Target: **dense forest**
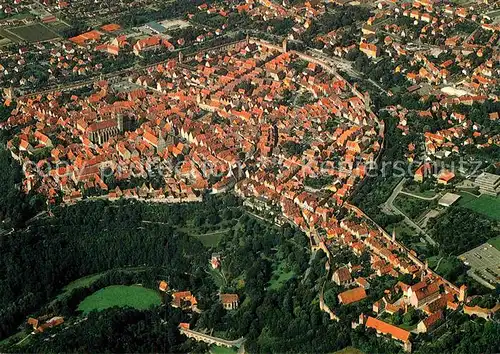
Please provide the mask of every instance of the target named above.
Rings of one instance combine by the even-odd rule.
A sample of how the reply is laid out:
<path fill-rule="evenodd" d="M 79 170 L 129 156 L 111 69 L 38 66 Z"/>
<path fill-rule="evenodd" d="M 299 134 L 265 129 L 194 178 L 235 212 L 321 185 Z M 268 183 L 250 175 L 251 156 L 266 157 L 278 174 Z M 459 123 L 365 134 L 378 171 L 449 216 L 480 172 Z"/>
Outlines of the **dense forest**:
<path fill-rule="evenodd" d="M 360 313 L 370 311 L 372 301 L 382 295 L 384 288 L 398 280 L 381 278 L 372 282 L 368 300 L 348 306 L 341 306 L 334 301 L 339 290 L 329 284 L 325 297 L 342 318 L 341 322 L 331 321 L 319 308 L 318 293 L 326 277 L 325 256 L 321 251 L 311 255 L 305 234 L 289 226 L 277 227 L 243 213 L 239 200 L 229 194 L 223 197 L 212 197 L 203 203 L 171 206 L 121 201 L 116 203 L 100 201 L 80 203 L 74 206 L 55 208 L 54 217 L 34 219 L 28 228 L 13 233 L 0 239 L 3 256 L 0 261 L 0 285 L 3 290 L 0 297 L 1 337 L 8 337 L 29 316 L 55 312 L 68 318 L 66 325 L 34 337 L 21 351 L 79 352 L 84 351 L 176 351 L 180 352 L 207 351 L 207 346 L 186 341 L 175 328 L 180 321 L 188 321 L 197 329 L 215 329 L 217 334 L 230 339 L 246 337 L 245 349 L 250 352 L 331 352 L 352 345 L 368 353 L 394 353 L 402 349 L 394 343 L 362 329 L 352 330 L 350 324 Z M 148 287 L 155 287 L 158 278 L 165 279 L 176 289 L 193 291 L 199 300 L 201 315 L 182 312 L 166 306 L 146 311 L 112 309 L 90 314 L 87 320 L 79 323 L 78 303 L 91 293 L 110 284 L 134 284 L 139 282 Z M 68 283 L 82 276 L 112 270 L 93 284 L 73 291 L 66 297 L 52 301 Z M 207 247 L 189 233 L 195 228 L 206 231 L 223 229 L 227 231 L 217 245 Z M 235 311 L 223 311 L 216 292 L 220 291 L 239 293 L 241 306 Z M 486 330 L 493 335 L 500 331 L 498 324 L 486 324 L 481 319 L 471 327 L 457 321 L 457 329 L 471 331 L 471 339 L 478 330 Z M 208 261 L 213 251 L 221 254 L 223 281 L 218 282 L 209 269 Z M 367 264 L 367 257 L 358 258 L 346 251 L 339 251 L 335 258 L 338 264 L 349 262 Z M 447 353 L 471 346 L 467 335 L 452 343 L 446 342 Z M 495 340 L 481 343 L 482 352 L 493 352 L 499 343 Z M 138 273 L 121 272 L 121 268 L 140 267 L 145 271 Z M 431 347 L 421 346 L 422 352 L 428 352 L 438 344 L 433 343 Z M 291 275 L 285 279 L 277 282 L 283 272 Z M 15 347 L 7 347 L 1 351 L 20 351 Z"/>
<path fill-rule="evenodd" d="M 246 349 L 251 352 L 299 351 L 304 352 L 337 350 L 354 343 L 359 347 L 377 348 L 381 351 L 393 351 L 396 347 L 392 343 L 360 331 L 351 332 L 348 326 L 331 321 L 318 307 L 318 286 L 325 275 L 324 265 L 325 257 L 321 252 L 311 258 L 306 235 L 288 226 L 278 228 L 240 212 L 239 201 L 229 195 L 222 198 L 209 198 L 205 203 L 173 206 L 123 202 L 113 204 L 103 201 L 82 203 L 73 206 L 55 209 L 55 217 L 36 219 L 28 228 L 3 237 L 0 244 L 4 256 L 0 261 L 1 310 L 2 338 L 12 334 L 29 314 L 57 313 L 72 318 L 79 315 L 76 307 L 81 300 L 98 289 L 113 283 L 130 284 L 140 282 L 147 286 L 155 286 L 159 273 L 177 289 L 189 289 L 196 293 L 202 313 L 189 319 L 196 328 L 214 328 L 228 338 L 247 337 Z M 189 320 L 175 312 L 165 326 L 170 329 L 161 334 L 163 311 L 173 311 L 162 307 L 159 311 L 125 311 L 111 310 L 92 314 L 82 324 L 69 326 L 69 330 L 55 329 L 37 337 L 23 351 L 37 348 L 44 351 L 81 351 L 83 347 L 93 351 L 157 351 L 161 348 L 183 351 L 193 350 L 179 338 L 173 324 Z M 242 305 L 236 312 L 225 312 L 218 301 L 216 284 L 207 272 L 210 251 L 218 250 L 223 255 L 223 269 L 227 282 L 218 286 L 220 290 L 238 292 Z M 218 225 L 233 226 L 233 232 L 227 232 L 216 248 L 206 248 L 195 238 L 180 230 L 194 225 L 208 229 Z M 67 283 L 86 275 L 109 270 L 116 269 L 89 286 L 74 290 L 61 300 L 51 301 Z M 295 275 L 275 288 L 270 286 L 280 265 Z M 140 274 L 129 274 L 118 269 L 132 266 L 150 269 Z M 42 339 L 56 332 L 56 339 L 47 342 Z M 101 334 L 97 329 L 107 326 L 111 329 Z M 131 336 L 132 330 L 139 332 L 136 340 Z M 150 332 L 143 327 L 151 326 Z"/>
<path fill-rule="evenodd" d="M 62 287 L 70 282 L 83 276 L 116 268 L 136 266 L 165 267 L 172 281 L 180 288 L 198 285 L 190 283 L 205 278 L 202 268 L 208 263 L 209 254 L 200 241 L 188 235 L 180 230 L 185 218 L 198 215 L 210 220 L 219 220 L 219 210 L 221 214 L 226 204 L 220 201 L 188 206 L 164 206 L 125 202 L 112 204 L 101 201 L 96 201 L 55 209 L 53 218 L 42 218 L 32 221 L 28 227 L 0 237 L 0 247 L 2 254 L 0 263 L 0 339 L 13 331 L 18 324 L 24 320 L 26 315 L 38 308 L 60 291 Z M 205 293 L 210 293 L 212 289 L 197 286 L 202 304 Z M 232 198 L 227 198 L 228 203 L 238 203 Z M 147 222 L 153 220 L 159 222 Z"/>
<path fill-rule="evenodd" d="M 51 337 L 48 341 L 45 335 L 33 336 L 28 343 L 22 348 L 22 352 L 54 352 L 59 353 L 104 352 L 127 353 L 164 352 L 190 352 L 196 349 L 185 337 L 181 336 L 177 328 L 178 323 L 184 320 L 182 311 L 165 305 L 158 310 L 139 311 L 130 308 L 122 309 L 114 308 L 90 313 L 86 320 L 72 326 L 55 328 L 50 331 Z M 7 352 L 15 352 L 15 348 L 6 348 Z"/>
<path fill-rule="evenodd" d="M 454 255 L 458 255 L 472 249 L 477 246 L 498 235 L 498 231 L 495 227 L 495 222 L 471 210 L 459 207 L 450 207 L 447 211 L 436 218 L 430 220 L 429 225 L 433 238 L 440 244 L 440 249 L 445 253 L 449 253 Z"/>

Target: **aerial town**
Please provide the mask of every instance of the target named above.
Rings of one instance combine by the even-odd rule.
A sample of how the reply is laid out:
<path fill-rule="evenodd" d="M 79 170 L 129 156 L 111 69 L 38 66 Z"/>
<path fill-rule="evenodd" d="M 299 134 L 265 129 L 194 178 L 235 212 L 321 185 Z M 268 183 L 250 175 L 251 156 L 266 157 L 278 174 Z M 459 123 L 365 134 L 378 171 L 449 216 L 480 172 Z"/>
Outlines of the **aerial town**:
<path fill-rule="evenodd" d="M 110 294 L 122 285 L 124 299 L 113 306 L 147 309 L 126 303 L 125 292 L 148 290 L 169 315 L 168 345 L 171 351 L 216 353 L 219 346 L 237 352 L 278 352 L 287 350 L 264 340 L 283 342 L 266 324 L 258 334 L 254 322 L 248 331 L 229 329 L 228 323 L 242 322 L 255 299 L 248 273 L 234 274 L 238 232 L 248 230 L 241 213 L 273 230 L 296 230 L 306 239 L 304 272 L 297 271 L 281 243 L 273 246 L 277 260 L 270 260 L 256 240 L 252 249 L 270 264 L 276 278 L 263 288 L 268 295 L 294 281 L 293 292 L 315 277 L 308 304 L 319 310 L 324 325 L 344 327 L 350 337 L 345 352 L 471 352 L 475 339 L 478 353 L 500 351 L 500 101 L 500 2 L 488 0 L 358 0 L 252 0 L 172 1 L 162 5 L 157 0 L 104 1 L 0 0 L 0 130 L 4 153 L 0 160 L 2 171 L 17 169 L 4 177 L 1 238 L 35 231 L 28 244 L 44 247 L 37 237 L 79 209 L 106 206 L 101 215 L 133 205 L 171 210 L 203 210 L 230 195 L 242 203 L 227 235 L 208 221 L 192 220 L 181 227 L 169 219 L 141 220 L 140 234 L 145 223 L 200 235 L 224 234 L 203 253 L 212 254 L 199 273 L 179 267 L 191 280 L 165 272 L 139 278 L 149 262 L 124 261 L 74 274 L 62 289 L 68 294 L 73 284 L 105 271 L 100 278 L 80 287 L 89 293 L 77 308 L 84 313 L 68 319 L 56 284 L 36 306 L 3 315 L 13 324 L 0 333 L 0 348 L 14 352 L 75 351 L 98 347 L 49 347 L 65 343 L 61 330 L 78 331 L 104 308 L 104 292 L 92 312 L 85 301 L 105 290 Z M 39 293 L 11 285 L 2 303 L 7 308 L 18 298 Z M 169 351 L 164 347 L 102 347 L 101 351 Z M 213 278 L 217 288 L 210 299 L 220 311 L 208 306 L 206 281 Z M 324 352 L 312 342 L 295 350 Z M 68 224 L 89 226 L 91 221 L 76 218 Z M 185 261 L 197 257 L 177 246 Z M 299 318 L 297 298 L 289 310 Z M 476 331 L 457 339 L 455 332 Z M 14 223 L 14 213 L 27 213 Z M 205 229 L 192 231 L 205 222 Z M 166 251 L 172 241 L 164 240 Z"/>

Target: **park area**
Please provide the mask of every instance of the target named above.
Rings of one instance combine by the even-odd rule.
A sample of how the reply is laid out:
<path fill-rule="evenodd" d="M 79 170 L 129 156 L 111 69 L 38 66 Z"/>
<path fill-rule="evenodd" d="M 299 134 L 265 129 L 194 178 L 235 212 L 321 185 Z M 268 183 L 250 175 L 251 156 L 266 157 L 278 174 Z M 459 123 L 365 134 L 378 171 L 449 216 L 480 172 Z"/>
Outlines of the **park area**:
<path fill-rule="evenodd" d="M 460 193 L 461 197 L 459 201 L 459 206 L 472 210 L 476 212 L 484 215 L 492 219 L 500 221 L 500 198 L 483 194 L 483 195 L 477 197 L 468 193 Z"/>
<path fill-rule="evenodd" d="M 281 288 L 283 284 L 294 276 L 296 274 L 291 270 L 287 270 L 285 266 L 285 263 L 281 262 L 278 266 L 273 272 L 273 274 L 269 284 L 269 289 L 277 290 L 277 289 Z"/>
<path fill-rule="evenodd" d="M 58 38 L 59 36 L 57 33 L 50 29 L 46 26 L 40 23 L 35 23 L 31 24 L 22 26 L 9 28 L 5 29 L 5 37 L 6 37 L 14 41 L 41 42 L 51 40 Z"/>
<path fill-rule="evenodd" d="M 135 286 L 113 285 L 102 289 L 87 297 L 79 304 L 78 309 L 85 313 L 90 312 L 94 310 L 98 311 L 117 306 L 120 307 L 130 307 L 141 310 L 151 308 L 149 307 L 160 305 L 161 301 L 160 295 L 154 290 L 145 288 L 141 286 Z"/>

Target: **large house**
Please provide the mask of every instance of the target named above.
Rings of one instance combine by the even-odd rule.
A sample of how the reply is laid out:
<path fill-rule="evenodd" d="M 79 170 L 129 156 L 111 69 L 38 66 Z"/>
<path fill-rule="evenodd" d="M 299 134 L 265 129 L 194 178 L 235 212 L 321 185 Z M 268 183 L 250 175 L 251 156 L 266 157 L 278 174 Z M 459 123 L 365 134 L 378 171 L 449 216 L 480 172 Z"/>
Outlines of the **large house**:
<path fill-rule="evenodd" d="M 369 328 L 375 329 L 378 334 L 390 335 L 390 337 L 401 342 L 405 351 L 411 352 L 410 332 L 407 331 L 395 326 L 380 320 L 373 317 L 368 317 L 365 326 Z"/>
<path fill-rule="evenodd" d="M 435 281 L 429 284 L 423 281 L 411 286 L 408 290 L 407 296 L 410 304 L 417 308 L 423 306 L 439 297 L 439 283 Z"/>
<path fill-rule="evenodd" d="M 238 308 L 239 304 L 239 296 L 236 294 L 220 294 L 220 300 L 224 309 L 229 310 L 233 310 Z"/>
<path fill-rule="evenodd" d="M 358 288 L 351 289 L 343 292 L 338 295 L 339 304 L 340 303 L 346 305 L 356 302 L 360 301 L 366 298 L 366 293 L 365 289 L 361 287 L 356 287 Z"/>
<path fill-rule="evenodd" d="M 351 284 L 353 280 L 351 275 L 349 271 L 346 267 L 342 267 L 338 269 L 333 273 L 332 279 L 337 285 L 341 286 L 345 286 Z"/>
<path fill-rule="evenodd" d="M 435 327 L 439 320 L 443 319 L 443 311 L 439 311 L 432 314 L 424 319 L 418 323 L 417 327 L 417 331 L 420 333 L 425 333 Z"/>

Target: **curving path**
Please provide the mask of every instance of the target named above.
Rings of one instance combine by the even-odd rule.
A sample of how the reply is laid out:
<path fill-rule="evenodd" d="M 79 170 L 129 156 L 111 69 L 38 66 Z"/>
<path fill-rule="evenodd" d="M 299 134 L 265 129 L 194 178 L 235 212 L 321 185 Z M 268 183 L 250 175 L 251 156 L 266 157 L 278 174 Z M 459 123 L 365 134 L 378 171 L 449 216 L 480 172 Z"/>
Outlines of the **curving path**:
<path fill-rule="evenodd" d="M 400 194 L 402 194 L 410 196 L 414 198 L 420 199 L 422 200 L 431 201 L 436 199 L 441 196 L 439 193 L 435 195 L 432 197 L 425 197 L 414 194 L 408 192 L 402 191 L 400 191 Z"/>

